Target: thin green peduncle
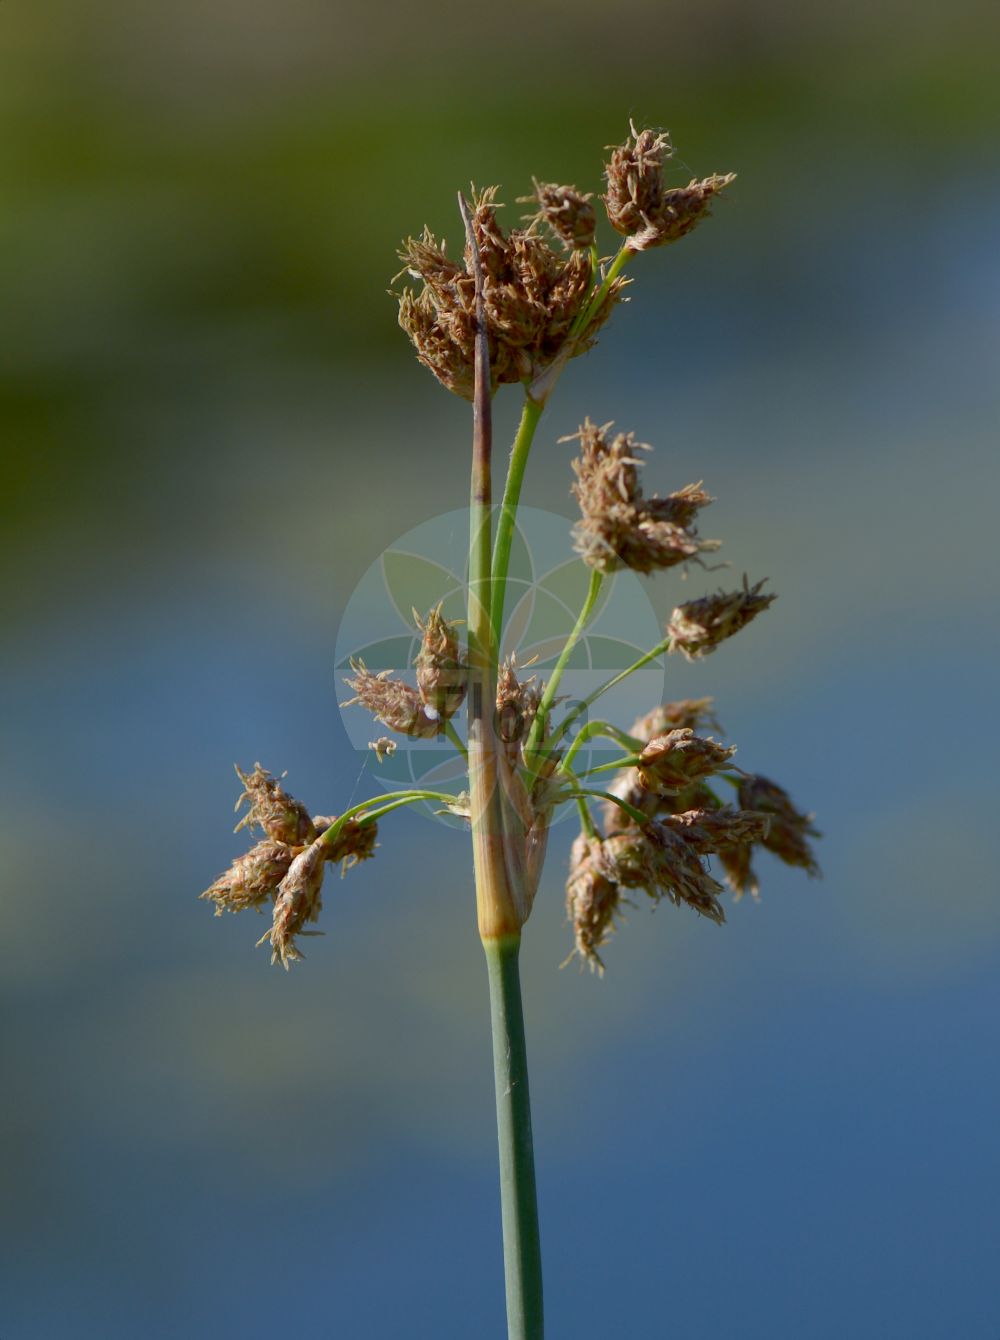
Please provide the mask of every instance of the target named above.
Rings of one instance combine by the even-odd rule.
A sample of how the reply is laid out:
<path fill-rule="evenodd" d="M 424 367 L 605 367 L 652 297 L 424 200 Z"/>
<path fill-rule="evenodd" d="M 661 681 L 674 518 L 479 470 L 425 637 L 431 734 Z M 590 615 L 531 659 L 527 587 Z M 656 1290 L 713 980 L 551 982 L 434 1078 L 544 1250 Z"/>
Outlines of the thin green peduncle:
<path fill-rule="evenodd" d="M 534 400 L 529 394 L 525 400 L 519 425 L 513 444 L 498 522 L 492 565 L 492 588 L 491 595 L 493 640 L 498 649 L 502 648 L 503 619 L 509 563 L 519 501 L 526 467 L 536 429 L 544 408 L 544 403 Z"/>
<path fill-rule="evenodd" d="M 525 761 L 530 768 L 533 758 L 538 754 L 547 718 L 556 697 L 560 681 L 574 649 L 593 614 L 603 583 L 604 575 L 597 569 L 592 569 L 587 594 L 575 625 L 565 644 L 547 683 L 524 748 Z"/>

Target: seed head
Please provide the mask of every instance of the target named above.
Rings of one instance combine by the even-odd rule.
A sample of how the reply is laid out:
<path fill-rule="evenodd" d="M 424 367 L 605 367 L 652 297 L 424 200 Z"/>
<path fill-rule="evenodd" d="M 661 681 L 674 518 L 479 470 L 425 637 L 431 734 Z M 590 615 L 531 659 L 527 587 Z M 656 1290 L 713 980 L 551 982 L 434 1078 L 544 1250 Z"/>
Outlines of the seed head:
<path fill-rule="evenodd" d="M 575 549 L 585 562 L 603 572 L 611 572 L 624 566 L 647 574 L 658 568 L 668 568 L 719 547 L 716 541 L 702 541 L 690 524 L 698 509 L 712 500 L 695 484 L 664 499 L 645 497 L 639 485 L 637 453 L 650 448 L 635 442 L 632 433 L 619 433 L 609 438 L 610 423 L 599 428 L 587 419 L 576 434 L 562 440 L 580 440 L 581 453 L 572 463 L 577 480 L 571 489 L 580 506 L 582 517 L 573 532 Z"/>
<path fill-rule="evenodd" d="M 289 870 L 294 854 L 290 847 L 270 839 L 265 839 L 237 859 L 200 897 L 215 903 L 215 915 L 220 917 L 225 910 L 235 912 L 258 907 L 275 896 L 278 886 Z"/>
<path fill-rule="evenodd" d="M 484 300 L 492 387 L 515 382 L 533 383 L 561 356 L 579 354 L 592 345 L 597 332 L 620 297 L 624 281 L 612 284 L 601 304 L 583 329 L 570 334 L 590 298 L 592 273 L 589 254 L 578 248 L 560 256 L 534 229 L 514 229 L 508 236 L 497 221 L 496 187 L 474 194 L 472 224 L 484 272 Z M 405 273 L 422 285 L 418 292 L 406 287 L 400 295 L 399 323 L 409 335 L 419 358 L 447 388 L 471 400 L 474 391 L 475 285 L 467 246 L 464 266 L 448 258 L 445 245 L 426 230 L 419 238 L 408 238 L 400 251 Z"/>
<path fill-rule="evenodd" d="M 442 720 L 450 720 L 461 704 L 466 693 L 467 675 L 464 654 L 454 631 L 455 625 L 443 619 L 440 605 L 430 611 L 424 623 L 417 617 L 416 622 L 423 635 L 421 647 L 416 659 L 416 676 L 420 697 L 433 716 Z"/>
<path fill-rule="evenodd" d="M 671 640 L 671 650 L 680 650 L 688 660 L 698 659 L 712 651 L 722 642 L 743 628 L 776 599 L 774 594 L 761 595 L 763 580 L 750 587 L 744 575 L 743 589 L 735 592 L 721 592 L 685 603 L 675 608 L 666 630 Z"/>
<path fill-rule="evenodd" d="M 432 710 L 426 707 L 417 689 L 390 678 L 392 673 L 389 669 L 373 675 L 359 658 L 350 662 L 355 678 L 346 678 L 346 682 L 357 696 L 344 702 L 342 706 L 360 704 L 373 714 L 374 718 L 398 733 L 418 738 L 433 738 L 443 729 L 443 721 L 432 715 Z"/>
<path fill-rule="evenodd" d="M 307 923 L 317 921 L 321 908 L 321 893 L 325 864 L 325 849 L 321 840 L 316 840 L 296 857 L 278 888 L 274 907 L 272 927 L 258 940 L 258 945 L 270 941 L 272 948 L 271 964 L 279 961 L 287 971 L 290 961 L 303 958 L 295 943 L 295 936 L 304 933 L 303 929 Z"/>
<path fill-rule="evenodd" d="M 735 748 L 721 745 L 712 739 L 696 736 L 691 729 L 676 729 L 654 738 L 643 748 L 637 768 L 642 785 L 659 796 L 676 795 L 715 772 L 727 763 L 735 752 Z"/>
<path fill-rule="evenodd" d="M 761 844 L 787 864 L 803 868 L 813 877 L 821 872 L 806 838 L 822 836 L 812 824 L 813 815 L 798 811 L 787 792 L 778 785 L 759 775 L 750 775 L 742 780 L 738 792 L 740 805 L 746 809 L 762 812 L 770 819 L 768 832 L 761 839 Z"/>
<path fill-rule="evenodd" d="M 236 804 L 237 811 L 245 800 L 249 802 L 247 812 L 236 827 L 236 831 L 257 824 L 273 841 L 295 846 L 310 841 L 315 837 L 315 829 L 305 806 L 285 792 L 278 779 L 262 768 L 258 761 L 253 772 L 246 774 L 236 765 L 236 773 L 245 787 Z"/>
<path fill-rule="evenodd" d="M 685 187 L 667 189 L 662 167 L 673 152 L 666 135 L 648 130 L 637 132 L 633 123 L 630 135 L 624 143 L 614 148 L 605 170 L 608 187 L 604 200 L 611 225 L 626 237 L 629 250 L 638 251 L 676 241 L 692 230 L 709 212 L 712 199 L 735 179 L 734 174 L 711 176 L 702 180 L 693 180 Z"/>
<path fill-rule="evenodd" d="M 574 842 L 571 853 L 570 872 L 566 887 L 567 916 L 574 928 L 575 952 L 588 963 L 592 971 L 603 973 L 604 967 L 597 951 L 610 937 L 614 930 L 614 919 L 621 902 L 621 887 L 606 871 L 604 844 L 581 833 Z"/>
<path fill-rule="evenodd" d="M 519 199 L 519 203 L 537 203 L 538 209 L 532 220 L 547 226 L 556 237 L 569 249 L 586 249 L 593 245 L 596 225 L 596 214 L 591 202 L 593 193 L 581 194 L 575 187 L 549 183 L 543 183 L 534 178 L 534 195 Z"/>

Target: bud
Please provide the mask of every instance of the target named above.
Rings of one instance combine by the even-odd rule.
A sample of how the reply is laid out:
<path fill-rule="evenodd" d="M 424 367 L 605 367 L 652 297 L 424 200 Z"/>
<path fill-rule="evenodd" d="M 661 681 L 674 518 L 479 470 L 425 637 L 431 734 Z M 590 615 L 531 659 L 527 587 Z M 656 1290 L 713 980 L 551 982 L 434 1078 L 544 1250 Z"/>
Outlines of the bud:
<path fill-rule="evenodd" d="M 591 970 L 603 974 L 604 966 L 597 951 L 610 937 L 614 930 L 614 918 L 621 901 L 619 885 L 605 873 L 601 841 L 580 834 L 574 842 L 571 855 L 570 873 L 566 887 L 567 916 L 574 928 L 575 952 L 588 962 Z"/>
<path fill-rule="evenodd" d="M 355 691 L 356 697 L 344 702 L 342 706 L 360 704 L 373 714 L 376 719 L 398 733 L 418 738 L 432 738 L 441 732 L 444 724 L 424 704 L 418 691 L 405 683 L 391 679 L 392 670 L 371 674 L 360 659 L 350 661 L 356 678 L 346 678 L 345 682 Z"/>
<path fill-rule="evenodd" d="M 303 928 L 307 923 L 317 921 L 321 908 L 321 893 L 325 864 L 326 852 L 322 840 L 317 840 L 295 857 L 286 875 L 279 885 L 273 913 L 273 925 L 257 943 L 271 942 L 272 950 L 271 963 L 281 962 L 287 971 L 290 961 L 303 958 L 295 943 L 295 936 L 304 933 Z"/>
<path fill-rule="evenodd" d="M 710 737 L 704 738 L 697 736 L 689 728 L 670 731 L 651 740 L 642 751 L 637 767 L 641 784 L 658 795 L 675 795 L 715 772 L 729 761 L 735 752 L 735 748 L 720 745 Z"/>
<path fill-rule="evenodd" d="M 211 900 L 215 905 L 215 915 L 220 917 L 225 910 L 235 912 L 258 907 L 276 894 L 278 886 L 289 870 L 294 855 L 290 847 L 266 838 L 237 859 L 199 898 Z"/>
<path fill-rule="evenodd" d="M 779 857 L 786 864 L 803 868 L 813 877 L 821 872 L 806 838 L 822 836 L 812 824 L 813 815 L 798 811 L 785 791 L 776 784 L 759 775 L 752 775 L 742 779 L 738 793 L 740 805 L 746 809 L 758 811 L 768 816 L 770 821 L 768 832 L 761 840 L 763 846 Z"/>
<path fill-rule="evenodd" d="M 745 626 L 776 599 L 774 594 L 760 595 L 765 579 L 750 587 L 744 575 L 743 590 L 734 592 L 722 592 L 680 605 L 674 611 L 666 630 L 671 642 L 671 650 L 679 650 L 690 660 L 701 658 Z"/>
<path fill-rule="evenodd" d="M 588 565 L 608 573 L 624 566 L 647 574 L 658 568 L 667 568 L 719 547 L 718 542 L 701 540 L 689 523 L 699 508 L 712 500 L 697 484 L 665 499 L 645 497 L 638 483 L 639 452 L 650 448 L 635 442 L 632 433 L 619 433 L 609 440 L 610 423 L 599 428 L 587 419 L 576 434 L 562 440 L 580 440 L 581 455 L 572 462 L 577 479 L 571 490 L 580 505 L 582 518 L 573 531 L 575 549 Z M 680 524 L 674 517 L 684 518 L 688 525 Z"/>
<path fill-rule="evenodd" d="M 575 187 L 540 182 L 535 178 L 534 183 L 535 191 L 533 196 L 520 199 L 519 203 L 537 202 L 539 209 L 533 220 L 545 224 L 569 249 L 586 249 L 591 247 L 594 241 L 596 224 L 596 214 L 591 202 L 593 194 L 581 194 Z"/>
<path fill-rule="evenodd" d="M 304 805 L 287 794 L 278 781 L 257 762 L 253 772 L 247 775 L 236 765 L 236 771 L 245 789 L 235 804 L 237 811 L 244 800 L 249 801 L 248 811 L 234 831 L 257 824 L 275 841 L 294 846 L 313 840 L 316 834 L 312 821 Z"/>
<path fill-rule="evenodd" d="M 626 247 L 635 252 L 676 241 L 692 230 L 709 212 L 712 199 L 735 179 L 734 174 L 711 176 L 700 181 L 694 179 L 685 187 L 667 189 L 662 167 L 672 153 L 668 137 L 649 130 L 638 132 L 632 124 L 630 138 L 614 149 L 605 170 L 609 190 L 603 198 L 611 225 L 627 238 Z"/>
<path fill-rule="evenodd" d="M 440 605 L 429 613 L 424 623 L 415 615 L 418 627 L 423 635 L 421 648 L 416 659 L 416 677 L 421 699 L 432 715 L 443 720 L 449 720 L 459 708 L 466 693 L 467 675 L 464 656 L 454 631 L 454 625 L 443 618 Z"/>

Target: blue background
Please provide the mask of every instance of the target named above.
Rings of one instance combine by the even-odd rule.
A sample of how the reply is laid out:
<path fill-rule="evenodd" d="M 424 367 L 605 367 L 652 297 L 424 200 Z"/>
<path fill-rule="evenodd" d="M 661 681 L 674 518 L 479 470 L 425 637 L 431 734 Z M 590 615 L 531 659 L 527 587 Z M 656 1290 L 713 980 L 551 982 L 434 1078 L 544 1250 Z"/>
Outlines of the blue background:
<path fill-rule="evenodd" d="M 780 601 L 751 628 L 700 666 L 670 665 L 671 696 L 711 693 L 742 765 L 779 779 L 822 826 L 822 882 L 762 859 L 763 902 L 734 907 L 723 930 L 670 907 L 637 909 L 608 950 L 605 979 L 558 968 L 569 946 L 561 895 L 572 825 L 557 828 L 523 953 L 550 1336 L 996 1338 L 1000 916 L 996 899 L 996 544 L 1000 179 L 995 172 L 997 20 L 993 6 L 743 4 L 464 8 L 176 2 L 1 7 L 5 349 L 0 364 L 3 494 L 2 1033 L 0 1332 L 4 1338 L 501 1336 L 503 1304 L 488 1019 L 466 839 L 402 811 L 384 824 L 377 860 L 328 885 L 321 938 L 290 975 L 269 969 L 253 917 L 214 921 L 196 895 L 234 855 L 232 760 L 265 762 L 315 811 L 337 811 L 355 790 L 359 765 L 340 720 L 334 654 L 340 616 L 367 566 L 416 522 L 464 505 L 469 415 L 415 364 L 386 295 L 398 238 L 427 222 L 456 239 L 455 187 L 498 180 L 512 221 L 533 174 L 598 189 L 603 146 L 623 138 L 629 115 L 673 129 L 676 177 L 737 169 L 738 184 L 693 238 L 635 264 L 632 297 L 591 355 L 570 367 L 541 426 L 525 497 L 570 519 L 568 448 L 555 443 L 589 413 L 656 445 L 646 482 L 663 492 L 700 478 L 718 499 L 703 521 L 737 574 L 768 575 Z M 697 575 L 657 587 L 665 608 L 716 583 Z M 514 397 L 497 404 L 499 440 L 514 426 Z"/>

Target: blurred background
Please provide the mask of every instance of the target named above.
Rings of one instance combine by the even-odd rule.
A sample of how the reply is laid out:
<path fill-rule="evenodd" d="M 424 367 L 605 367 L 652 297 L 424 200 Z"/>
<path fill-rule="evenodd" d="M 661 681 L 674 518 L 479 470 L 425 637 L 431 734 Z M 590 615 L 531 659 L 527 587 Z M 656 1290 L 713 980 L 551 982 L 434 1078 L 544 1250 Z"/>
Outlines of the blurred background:
<path fill-rule="evenodd" d="M 736 906 L 722 931 L 680 910 L 638 908 L 609 949 L 605 979 L 558 967 L 570 945 L 561 897 L 572 825 L 557 829 L 523 955 L 551 1337 L 996 1337 L 999 924 L 994 856 L 998 330 L 1000 323 L 997 6 L 970 0 L 792 5 L 789 0 L 488 6 L 107 0 L 7 0 L 0 10 L 3 555 L 3 1062 L 0 1329 L 3 1339 L 231 1336 L 501 1337 L 504 1325 L 486 990 L 464 837 L 404 812 L 384 823 L 378 859 L 327 887 L 323 929 L 290 975 L 269 968 L 256 917 L 214 919 L 196 896 L 245 844 L 231 835 L 235 761 L 263 760 L 315 811 L 337 811 L 356 790 L 360 765 L 341 720 L 334 648 L 351 592 L 380 553 L 420 522 L 465 504 L 469 412 L 416 365 L 387 295 L 399 238 L 426 223 L 456 240 L 455 188 L 499 181 L 512 223 L 533 175 L 598 190 L 604 152 L 635 121 L 672 130 L 675 180 L 735 169 L 739 181 L 696 235 L 633 265 L 632 301 L 561 383 L 539 435 L 525 496 L 570 522 L 569 449 L 555 443 L 588 413 L 657 445 L 646 484 L 663 492 L 700 478 L 718 499 L 704 523 L 738 573 L 769 577 L 781 600 L 754 627 L 700 666 L 670 665 L 669 694 L 711 694 L 742 765 L 776 778 L 819 817 L 822 882 L 762 859 L 763 902 Z M 517 410 L 511 393 L 497 405 L 501 437 Z M 682 599 L 717 583 L 695 573 Z"/>

